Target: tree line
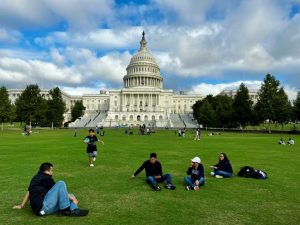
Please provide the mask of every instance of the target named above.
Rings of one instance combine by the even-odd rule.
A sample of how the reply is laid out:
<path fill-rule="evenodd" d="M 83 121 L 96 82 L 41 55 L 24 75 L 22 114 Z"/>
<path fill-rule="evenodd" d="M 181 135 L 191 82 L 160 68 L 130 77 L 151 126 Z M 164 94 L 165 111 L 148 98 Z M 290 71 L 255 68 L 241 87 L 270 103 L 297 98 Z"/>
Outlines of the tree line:
<path fill-rule="evenodd" d="M 234 98 L 224 95 L 219 95 L 215 96 L 209 95 L 202 100 L 196 102 L 193 106 L 193 114 L 198 123 L 206 127 L 231 128 L 244 128 L 248 125 L 258 125 L 263 122 L 269 122 L 269 128 L 271 123 L 277 123 L 283 125 L 286 123 L 293 121 L 300 121 L 300 92 L 298 92 L 297 97 L 293 102 L 293 104 L 289 101 L 288 97 L 280 83 L 273 75 L 267 74 L 264 79 L 261 87 L 258 93 L 258 100 L 256 104 L 253 103 L 250 97 L 248 89 L 244 83 L 241 83 Z"/>
<path fill-rule="evenodd" d="M 4 86 L 0 88 L 0 123 L 9 122 L 19 122 L 27 124 L 31 124 L 35 126 L 54 127 L 60 127 L 63 125 L 64 117 L 64 113 L 67 113 L 66 105 L 63 99 L 61 91 L 57 86 L 49 91 L 49 97 L 50 98 L 46 99 L 41 95 L 41 91 L 38 85 L 32 85 L 27 86 L 21 94 L 16 100 L 14 104 L 9 100 L 9 95 L 7 90 Z M 74 105 L 71 110 L 72 121 L 79 117 L 83 115 L 85 109 L 83 105 L 82 101 L 76 101 Z"/>

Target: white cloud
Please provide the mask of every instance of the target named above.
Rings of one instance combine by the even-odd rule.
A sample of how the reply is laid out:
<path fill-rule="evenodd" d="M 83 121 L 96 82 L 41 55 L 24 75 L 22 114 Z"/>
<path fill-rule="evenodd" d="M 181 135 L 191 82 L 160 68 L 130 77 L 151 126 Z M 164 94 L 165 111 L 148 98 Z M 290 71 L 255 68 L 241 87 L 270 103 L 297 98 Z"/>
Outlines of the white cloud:
<path fill-rule="evenodd" d="M 48 62 L 44 62 L 36 60 L 31 60 L 25 61 L 21 59 L 9 58 L 0 58 L 0 82 L 6 83 L 7 82 L 19 84 L 20 83 L 26 84 L 31 83 L 35 83 L 41 80 L 48 81 L 52 83 L 68 83 L 73 84 L 80 83 L 82 79 L 80 75 L 75 71 L 71 68 L 59 68 L 55 65 Z"/>
<path fill-rule="evenodd" d="M 245 80 L 257 80 L 261 78 L 267 73 L 271 73 L 277 76 L 285 76 L 284 85 L 299 88 L 300 52 L 298 47 L 300 39 L 300 14 L 295 14 L 293 18 L 289 18 L 291 1 L 284 2 L 267 0 L 263 1 L 238 1 L 238 5 L 233 1 L 194 1 L 153 0 L 148 4 L 138 5 L 133 2 L 116 6 L 116 2 L 91 0 L 85 1 L 36 0 L 28 1 L 17 0 L 12 2 L 5 0 L 0 4 L 0 20 L 3 24 L 3 28 L 0 32 L 0 42 L 8 37 L 15 37 L 16 42 L 21 34 L 16 28 L 49 27 L 64 24 L 59 30 L 51 29 L 48 34 L 29 38 L 28 43 L 28 52 L 24 47 L 20 48 L 16 44 L 16 49 L 0 48 L 0 57 L 21 60 L 21 65 L 17 64 L 15 70 L 12 66 L 8 70 L 3 64 L 0 68 L 6 80 L 23 79 L 27 75 L 27 81 L 35 81 L 45 77 L 44 82 L 70 84 L 90 87 L 95 82 L 103 82 L 110 86 L 120 86 L 133 50 L 138 50 L 142 30 L 145 30 L 148 47 L 155 57 L 163 75 L 167 74 L 174 77 L 209 77 L 215 80 L 240 80 L 240 74 L 246 74 Z M 20 72 L 20 67 L 23 62 L 31 68 Z M 151 12 L 152 17 L 146 14 Z M 108 28 L 98 28 L 103 26 Z M 0 81 L 5 79 L 0 77 Z"/>
<path fill-rule="evenodd" d="M 114 0 L 87 0 L 83 1 L 79 0 L 63 0 L 65 1 L 57 0 L 16 0 L 12 1 L 8 0 L 2 0 L 0 6 L 0 20 L 5 27 L 16 28 L 22 28 L 26 26 L 31 28 L 44 27 L 49 27 L 65 22 L 66 26 L 65 28 L 78 30 L 85 30 L 95 28 L 100 25 L 108 22 L 113 16 Z"/>
<path fill-rule="evenodd" d="M 206 83 L 202 83 L 195 85 L 194 84 L 189 92 L 191 94 L 199 94 L 205 96 L 210 94 L 214 95 L 214 96 L 219 94 L 224 90 L 237 90 L 242 82 L 243 83 L 245 84 L 249 90 L 253 89 L 254 90 L 259 90 L 261 86 L 262 82 L 263 81 L 259 81 L 241 80 L 242 81 L 238 81 L 226 83 L 210 84 Z M 297 91 L 295 88 L 288 85 L 283 85 L 283 87 L 290 100 L 294 100 L 295 99 L 297 95 Z"/>
<path fill-rule="evenodd" d="M 130 60 L 131 56 L 129 52 L 120 53 L 116 52 L 112 52 L 101 57 L 99 57 L 93 52 L 88 49 L 81 49 L 69 48 L 62 50 L 60 50 L 53 48 L 50 52 L 53 62 L 38 60 L 15 58 L 5 56 L 0 58 L 0 82 L 5 84 L 9 83 L 11 87 L 14 84 L 20 86 L 21 84 L 25 85 L 29 83 L 38 83 L 42 82 L 47 86 L 52 85 L 87 86 L 85 87 L 96 86 L 102 83 L 114 83 L 121 87 L 123 77 L 126 73 L 126 67 Z"/>
<path fill-rule="evenodd" d="M 75 95 L 92 94 L 98 94 L 100 90 L 105 90 L 107 89 L 105 85 L 106 84 L 99 84 L 98 86 L 94 87 L 79 86 L 77 87 L 64 86 L 60 86 L 60 89 L 65 92 L 71 95 Z"/>
<path fill-rule="evenodd" d="M 190 92 L 192 94 L 200 94 L 205 96 L 210 94 L 215 95 L 217 95 L 224 90 L 231 90 L 238 89 L 241 83 L 243 83 L 250 89 L 259 89 L 261 85 L 262 81 L 236 81 L 234 82 L 227 83 L 211 84 L 203 83 L 196 85 L 192 86 L 192 88 Z"/>
<path fill-rule="evenodd" d="M 143 28 L 141 27 L 125 27 L 127 28 L 109 29 L 97 29 L 82 33 L 82 32 L 71 31 L 65 32 L 55 32 L 45 37 L 39 37 L 35 39 L 35 43 L 41 46 L 52 46 L 56 44 L 61 44 L 74 47 L 81 48 L 100 49 L 98 50 L 109 49 L 126 49 L 134 47 L 137 48 L 141 35 Z"/>

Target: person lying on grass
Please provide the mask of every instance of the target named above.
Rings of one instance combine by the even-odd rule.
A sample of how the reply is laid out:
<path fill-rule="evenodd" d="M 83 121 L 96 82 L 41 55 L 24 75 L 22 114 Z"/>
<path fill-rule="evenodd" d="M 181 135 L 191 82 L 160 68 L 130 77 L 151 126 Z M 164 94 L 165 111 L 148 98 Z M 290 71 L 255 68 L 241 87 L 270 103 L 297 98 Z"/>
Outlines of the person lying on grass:
<path fill-rule="evenodd" d="M 193 190 L 198 191 L 200 186 L 204 186 L 205 182 L 204 173 L 203 163 L 202 165 L 201 160 L 199 157 L 194 157 L 191 161 L 191 163 L 187 171 L 187 175 L 190 175 L 190 177 L 185 175 L 184 180 L 187 185 L 186 190 Z"/>
<path fill-rule="evenodd" d="M 213 169 L 213 172 L 211 172 L 211 175 L 217 178 L 228 178 L 233 176 L 233 172 L 232 167 L 228 158 L 225 153 L 220 153 L 219 158 L 219 162 L 215 165 L 210 167 Z"/>
<path fill-rule="evenodd" d="M 53 166 L 50 162 L 42 163 L 37 174 L 33 177 L 21 205 L 17 205 L 12 208 L 17 209 L 23 209 L 29 201 L 34 214 L 41 216 L 57 213 L 64 216 L 86 216 L 89 211 L 87 210 L 82 210 L 78 208 L 78 201 L 74 195 L 68 193 L 66 185 L 64 181 L 59 181 L 55 183 L 52 177 L 53 171 Z"/>
<path fill-rule="evenodd" d="M 133 174 L 131 178 L 135 178 L 144 168 L 146 172 L 146 182 L 151 185 L 154 190 L 156 191 L 160 191 L 161 189 L 159 185 L 157 184 L 166 181 L 167 184 L 165 186 L 166 189 L 173 190 L 176 188 L 172 183 L 172 179 L 171 174 L 167 174 L 163 175 L 162 171 L 162 167 L 160 163 L 157 159 L 157 157 L 156 153 L 151 153 L 150 155 L 150 159 L 145 161 L 137 171 Z"/>

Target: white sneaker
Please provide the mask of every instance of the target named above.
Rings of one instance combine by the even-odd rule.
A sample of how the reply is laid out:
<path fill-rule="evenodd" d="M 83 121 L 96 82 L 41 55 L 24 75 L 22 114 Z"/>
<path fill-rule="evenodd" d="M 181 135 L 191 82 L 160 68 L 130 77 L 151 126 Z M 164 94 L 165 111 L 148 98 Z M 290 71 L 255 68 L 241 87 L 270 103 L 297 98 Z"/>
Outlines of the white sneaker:
<path fill-rule="evenodd" d="M 93 157 L 93 161 L 96 161 L 96 157 Z"/>
<path fill-rule="evenodd" d="M 210 173 L 211 176 L 215 176 L 215 173 L 213 172 Z"/>
<path fill-rule="evenodd" d="M 90 167 L 94 167 L 94 164 L 90 164 Z"/>
<path fill-rule="evenodd" d="M 219 175 L 214 176 L 217 178 L 223 178 L 223 176 Z"/>

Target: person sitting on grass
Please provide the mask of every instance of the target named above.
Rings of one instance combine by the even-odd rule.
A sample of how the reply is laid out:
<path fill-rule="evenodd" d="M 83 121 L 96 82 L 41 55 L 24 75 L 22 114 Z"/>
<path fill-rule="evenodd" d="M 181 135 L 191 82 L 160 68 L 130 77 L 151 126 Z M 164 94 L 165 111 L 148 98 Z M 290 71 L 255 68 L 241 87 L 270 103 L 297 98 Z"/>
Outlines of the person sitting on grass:
<path fill-rule="evenodd" d="M 295 143 L 293 139 L 289 138 L 288 145 L 294 145 Z"/>
<path fill-rule="evenodd" d="M 84 216 L 88 215 L 89 210 L 82 210 L 77 207 L 79 202 L 73 194 L 68 193 L 66 185 L 64 181 L 59 181 L 55 183 L 52 177 L 53 171 L 53 165 L 48 162 L 44 162 L 40 167 L 38 172 L 32 179 L 29 186 L 21 205 L 17 205 L 12 208 L 17 209 L 23 209 L 29 201 L 33 212 L 37 215 L 42 216 L 57 213 L 64 216 Z"/>
<path fill-rule="evenodd" d="M 172 179 L 171 174 L 167 174 L 163 175 L 161 163 L 157 160 L 157 156 L 155 152 L 150 154 L 150 159 L 145 161 L 137 171 L 133 174 L 131 178 L 135 178 L 144 168 L 146 172 L 146 182 L 151 185 L 154 190 L 156 191 L 160 191 L 161 189 L 159 185 L 157 184 L 166 181 L 167 184 L 165 186 L 166 189 L 173 190 L 176 188 L 172 183 Z"/>
<path fill-rule="evenodd" d="M 93 162 L 96 161 L 97 153 L 97 149 L 96 142 L 101 142 L 104 146 L 104 142 L 98 139 L 96 135 L 94 135 L 94 129 L 90 129 L 89 131 L 89 135 L 84 138 L 83 142 L 86 144 L 87 144 L 87 150 L 86 150 L 88 155 L 89 161 L 89 163 L 90 167 L 94 167 L 94 166 Z"/>
<path fill-rule="evenodd" d="M 283 139 L 282 137 L 278 143 L 280 145 L 286 145 L 284 140 Z"/>
<path fill-rule="evenodd" d="M 191 161 L 191 163 L 187 171 L 187 174 L 191 176 L 185 176 L 184 179 L 185 183 L 189 186 L 186 187 L 186 190 L 193 190 L 198 191 L 200 186 L 204 186 L 205 182 L 204 173 L 203 163 L 202 165 L 201 160 L 199 157 L 194 157 Z"/>
<path fill-rule="evenodd" d="M 215 165 L 210 167 L 215 171 L 211 172 L 211 175 L 217 178 L 228 178 L 233 176 L 233 172 L 232 167 L 228 158 L 225 153 L 221 153 L 219 156 L 219 160 L 218 164 Z"/>

